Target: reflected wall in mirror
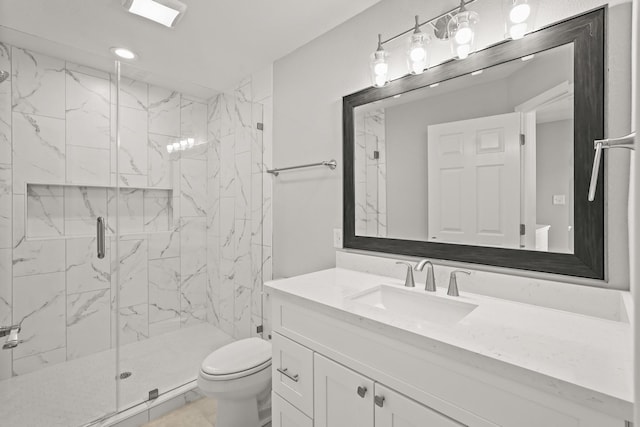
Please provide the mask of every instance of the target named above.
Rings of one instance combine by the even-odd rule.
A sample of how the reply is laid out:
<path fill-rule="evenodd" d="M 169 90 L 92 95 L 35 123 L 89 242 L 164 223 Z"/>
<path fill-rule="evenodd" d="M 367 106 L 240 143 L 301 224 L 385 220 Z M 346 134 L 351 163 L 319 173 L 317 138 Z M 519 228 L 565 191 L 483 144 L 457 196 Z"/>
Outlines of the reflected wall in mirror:
<path fill-rule="evenodd" d="M 429 86 L 357 107 L 354 111 L 355 136 L 354 161 L 356 235 L 568 253 L 573 253 L 573 79 L 573 42 L 524 58 L 520 58 L 445 81 L 434 87 Z"/>
<path fill-rule="evenodd" d="M 604 7 L 528 34 L 523 39 L 505 41 L 477 52 L 463 60 L 454 60 L 432 67 L 419 75 L 408 75 L 379 88 L 371 87 L 343 98 L 344 217 L 344 247 L 592 278 L 604 279 L 604 184 L 592 204 L 586 200 L 594 154 L 593 141 L 604 136 Z M 605 177 L 600 169 L 599 180 Z"/>

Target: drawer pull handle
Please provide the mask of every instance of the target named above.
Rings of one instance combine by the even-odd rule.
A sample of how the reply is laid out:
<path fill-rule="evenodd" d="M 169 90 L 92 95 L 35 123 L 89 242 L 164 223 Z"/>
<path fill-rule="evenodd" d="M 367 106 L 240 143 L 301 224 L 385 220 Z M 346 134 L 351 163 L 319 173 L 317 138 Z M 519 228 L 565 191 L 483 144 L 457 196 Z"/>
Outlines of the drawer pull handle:
<path fill-rule="evenodd" d="M 366 394 L 368 388 L 360 386 L 357 389 L 357 394 L 362 398 L 364 398 Z"/>
<path fill-rule="evenodd" d="M 289 373 L 288 372 L 288 368 L 283 369 L 279 368 L 277 368 L 277 371 L 291 380 L 295 382 L 298 382 L 299 380 L 299 376 L 298 374 L 292 375 Z"/>
<path fill-rule="evenodd" d="M 380 407 L 383 407 L 385 399 L 384 396 L 375 396 L 374 399 L 375 404 Z"/>

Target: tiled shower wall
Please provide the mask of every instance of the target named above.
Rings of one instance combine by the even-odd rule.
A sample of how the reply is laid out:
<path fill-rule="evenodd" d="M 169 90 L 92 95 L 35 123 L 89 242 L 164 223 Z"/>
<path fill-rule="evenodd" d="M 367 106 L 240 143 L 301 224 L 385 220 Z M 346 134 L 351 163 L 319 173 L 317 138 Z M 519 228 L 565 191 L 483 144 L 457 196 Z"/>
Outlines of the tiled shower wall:
<path fill-rule="evenodd" d="M 356 234 L 363 236 L 387 237 L 386 182 L 386 152 L 385 111 L 382 107 L 371 111 L 356 111 L 355 160 L 355 198 L 356 202 L 355 219 Z"/>
<path fill-rule="evenodd" d="M 209 164 L 209 174 L 210 204 L 207 235 L 209 284 L 209 297 L 212 321 L 220 326 L 224 331 L 237 338 L 259 336 L 256 327 L 263 324 L 262 283 L 271 279 L 271 182 L 265 172 L 270 163 L 271 153 L 270 129 L 259 129 L 270 125 L 268 105 L 262 95 L 265 83 L 260 79 L 250 76 L 241 81 L 230 94 L 220 94 L 210 102 L 210 138 L 217 143 L 211 145 L 208 158 Z"/>
<path fill-rule="evenodd" d="M 125 344 L 209 320 L 238 337 L 251 334 L 252 315 L 256 324 L 261 314 L 260 305 L 251 306 L 254 284 L 261 283 L 262 254 L 252 256 L 261 263 L 251 263 L 253 248 L 262 250 L 262 242 L 243 233 L 242 224 L 262 224 L 261 212 L 255 222 L 250 215 L 261 210 L 251 204 L 251 194 L 262 196 L 262 182 L 243 166 L 260 137 L 251 127 L 261 113 L 261 107 L 236 101 L 233 96 L 223 96 L 207 101 L 141 82 L 123 79 L 121 95 L 121 143 L 119 152 L 115 145 L 115 91 L 110 74 L 0 43 L 0 69 L 11 70 L 11 78 L 0 85 L 0 326 L 22 322 L 21 343 L 15 350 L 0 350 L 0 379 L 30 372 L 50 365 L 108 349 L 115 344 L 115 265 L 120 266 L 120 343 Z M 121 190 L 119 212 L 121 236 L 117 261 L 114 238 L 108 239 L 107 255 L 102 261 L 95 258 L 95 217 L 104 216 L 113 231 L 115 210 L 116 156 L 118 152 Z M 170 155 L 165 146 L 188 137 L 195 138 L 196 147 Z M 223 156 L 230 139 L 233 134 L 232 180 Z M 251 208 L 242 211 L 244 197 Z M 252 183 L 261 190 L 251 192 Z M 230 115 L 221 113 L 231 107 Z"/>

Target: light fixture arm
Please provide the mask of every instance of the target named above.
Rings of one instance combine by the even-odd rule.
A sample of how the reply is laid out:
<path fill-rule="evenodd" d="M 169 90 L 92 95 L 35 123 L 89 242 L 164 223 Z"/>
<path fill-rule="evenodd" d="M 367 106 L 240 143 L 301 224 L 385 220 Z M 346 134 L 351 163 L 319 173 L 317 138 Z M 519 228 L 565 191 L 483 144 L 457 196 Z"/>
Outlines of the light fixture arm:
<path fill-rule="evenodd" d="M 385 40 L 381 40 L 381 35 L 379 35 L 379 48 L 383 45 L 387 43 L 391 42 L 409 34 L 415 31 L 415 29 L 423 26 L 429 24 L 433 25 L 434 22 L 446 16 L 458 13 L 462 10 L 466 10 L 466 6 L 473 3 L 478 0 L 461 0 L 460 5 L 435 17 L 421 23 L 416 20 L 416 26 L 410 28 L 392 37 Z"/>

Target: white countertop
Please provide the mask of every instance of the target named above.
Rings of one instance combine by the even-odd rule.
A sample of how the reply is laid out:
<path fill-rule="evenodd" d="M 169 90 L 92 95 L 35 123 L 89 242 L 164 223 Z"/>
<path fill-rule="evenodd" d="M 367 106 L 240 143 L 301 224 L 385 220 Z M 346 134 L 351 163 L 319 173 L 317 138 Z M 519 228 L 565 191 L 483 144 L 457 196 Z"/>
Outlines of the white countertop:
<path fill-rule="evenodd" d="M 479 306 L 459 322 L 447 325 L 412 321 L 355 305 L 348 297 L 383 284 L 402 286 L 403 280 L 343 269 L 336 268 L 290 278 L 272 281 L 265 284 L 269 290 L 291 295 L 317 304 L 318 309 L 327 308 L 340 310 L 346 314 L 345 319 L 355 324 L 360 324 L 359 318 L 365 317 L 382 325 L 378 330 L 392 334 L 399 330 L 409 332 L 411 339 L 418 340 L 422 338 L 441 343 L 504 363 L 507 375 L 510 368 L 524 369 L 539 389 L 540 381 L 533 377 L 542 375 L 559 380 L 548 385 L 558 395 L 557 387 L 566 388 L 559 393 L 569 396 L 575 394 L 577 387 L 581 395 L 588 393 L 586 400 L 593 399 L 596 408 L 610 407 L 607 412 L 615 412 L 620 418 L 631 419 L 633 395 L 633 369 L 632 330 L 630 324 L 484 296 L 461 291 L 459 297 L 447 297 L 446 289 L 438 288 L 436 296 L 474 304 Z M 426 292 L 418 285 L 410 291 L 421 293 Z"/>

